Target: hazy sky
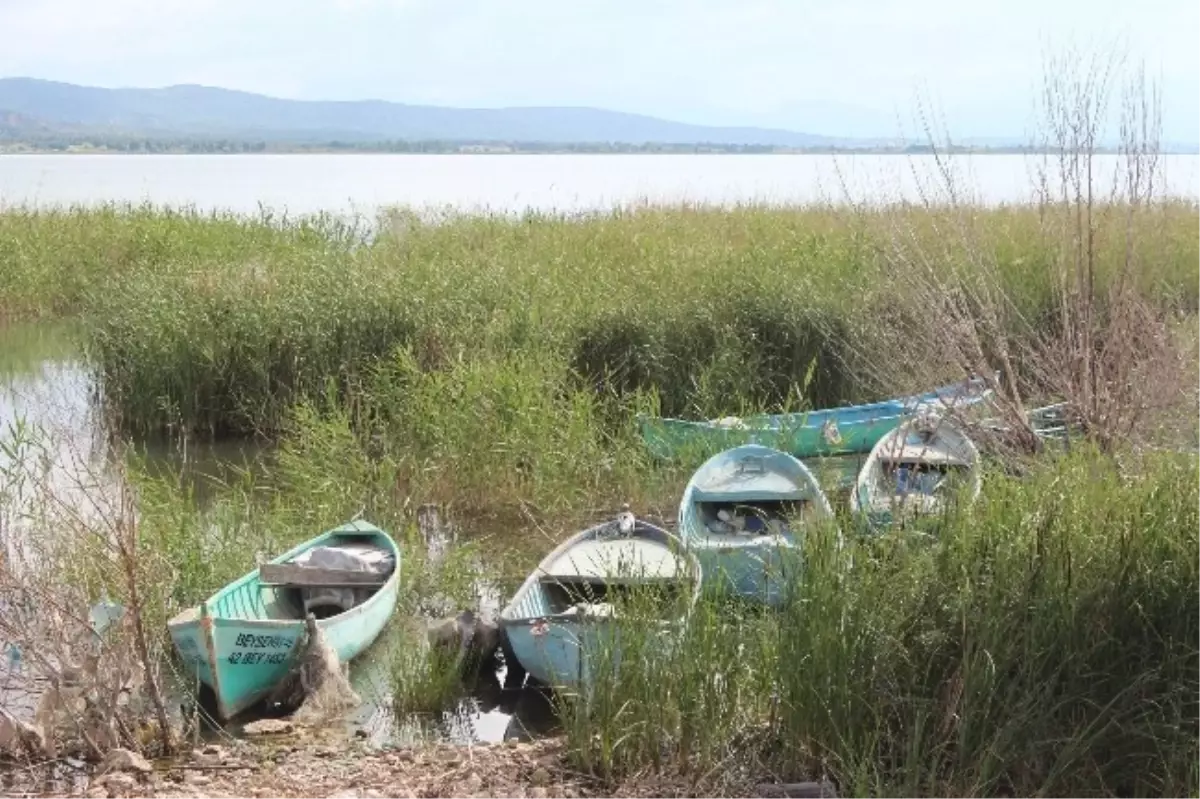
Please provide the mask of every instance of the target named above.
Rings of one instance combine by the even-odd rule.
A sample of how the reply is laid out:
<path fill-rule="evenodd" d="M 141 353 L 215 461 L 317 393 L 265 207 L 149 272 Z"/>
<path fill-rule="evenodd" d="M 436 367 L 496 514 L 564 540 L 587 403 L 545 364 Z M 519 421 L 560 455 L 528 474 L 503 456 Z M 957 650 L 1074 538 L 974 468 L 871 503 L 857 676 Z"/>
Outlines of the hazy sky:
<path fill-rule="evenodd" d="M 455 106 L 583 105 L 644 113 L 700 123 L 771 125 L 824 134 L 888 135 L 913 132 L 913 100 L 921 92 L 937 104 L 952 136 L 1021 135 L 1029 130 L 1046 50 L 1073 43 L 1088 49 L 1120 42 L 1133 61 L 1141 60 L 1163 89 L 1165 138 L 1193 142 L 1200 140 L 1200 3 L 1193 0 L 1021 0 L 982 3 L 956 0 L 516 0 L 0 0 L 0 76 L 29 76 L 111 87 L 200 83 L 299 99 L 376 99 Z"/>

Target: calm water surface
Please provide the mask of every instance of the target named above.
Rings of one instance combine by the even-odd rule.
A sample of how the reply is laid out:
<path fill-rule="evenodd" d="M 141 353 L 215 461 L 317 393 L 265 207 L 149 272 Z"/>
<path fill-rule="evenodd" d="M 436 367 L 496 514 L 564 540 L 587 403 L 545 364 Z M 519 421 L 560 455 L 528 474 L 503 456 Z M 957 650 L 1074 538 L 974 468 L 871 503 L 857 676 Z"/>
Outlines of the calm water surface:
<path fill-rule="evenodd" d="M 381 207 L 402 205 L 424 209 L 577 211 L 646 202 L 740 203 L 882 202 L 919 199 L 923 192 L 937 194 L 936 163 L 931 156 L 876 155 L 330 155 L 4 155 L 0 156 L 0 205 L 52 205 L 119 201 L 256 212 L 261 206 L 295 215 L 324 211 L 372 215 Z M 948 160 L 963 198 L 989 204 L 1029 202 L 1041 156 L 1013 155 L 953 156 Z M 1161 193 L 1194 199 L 1200 196 L 1200 155 L 1172 155 L 1161 157 Z M 1100 176 L 1111 176 L 1120 161 L 1115 155 L 1096 159 Z"/>

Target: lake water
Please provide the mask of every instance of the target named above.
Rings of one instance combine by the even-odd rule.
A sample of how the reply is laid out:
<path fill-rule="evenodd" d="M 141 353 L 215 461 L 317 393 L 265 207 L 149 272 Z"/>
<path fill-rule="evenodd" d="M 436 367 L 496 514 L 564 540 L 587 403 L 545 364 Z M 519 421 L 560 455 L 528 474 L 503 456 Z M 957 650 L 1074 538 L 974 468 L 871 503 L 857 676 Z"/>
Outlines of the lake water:
<path fill-rule="evenodd" d="M 403 205 L 421 209 L 578 211 L 649 202 L 741 203 L 885 202 L 942 196 L 934 157 L 918 155 L 255 155 L 78 155 L 0 155 L 0 205 L 55 205 L 115 201 L 255 212 L 262 206 L 295 215 L 323 211 L 372 215 L 381 207 Z M 1042 156 L 1004 155 L 956 155 L 947 159 L 963 197 L 986 204 L 1030 202 Z M 1160 158 L 1160 193 L 1194 199 L 1200 198 L 1200 155 L 1171 155 Z M 1098 156 L 1096 163 L 1101 182 L 1110 181 L 1121 160 L 1116 156 Z"/>

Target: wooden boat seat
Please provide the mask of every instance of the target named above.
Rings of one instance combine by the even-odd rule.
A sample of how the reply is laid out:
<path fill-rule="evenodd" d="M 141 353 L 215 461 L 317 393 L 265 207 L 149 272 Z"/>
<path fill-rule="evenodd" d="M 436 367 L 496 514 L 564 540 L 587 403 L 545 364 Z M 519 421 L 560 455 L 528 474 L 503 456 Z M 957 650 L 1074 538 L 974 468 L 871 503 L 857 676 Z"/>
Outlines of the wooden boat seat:
<path fill-rule="evenodd" d="M 295 587 L 299 588 L 318 587 L 343 587 L 360 588 L 381 587 L 386 583 L 388 576 L 363 571 L 314 567 L 288 563 L 282 564 L 264 564 L 259 567 L 260 583 L 261 587 Z"/>
<path fill-rule="evenodd" d="M 585 541 L 565 551 L 553 561 L 542 568 L 542 582 L 600 582 L 612 584 L 627 582 L 639 583 L 648 580 L 672 580 L 677 577 L 680 566 L 676 556 L 667 548 L 655 542 L 642 539 L 629 538 L 604 541 Z"/>

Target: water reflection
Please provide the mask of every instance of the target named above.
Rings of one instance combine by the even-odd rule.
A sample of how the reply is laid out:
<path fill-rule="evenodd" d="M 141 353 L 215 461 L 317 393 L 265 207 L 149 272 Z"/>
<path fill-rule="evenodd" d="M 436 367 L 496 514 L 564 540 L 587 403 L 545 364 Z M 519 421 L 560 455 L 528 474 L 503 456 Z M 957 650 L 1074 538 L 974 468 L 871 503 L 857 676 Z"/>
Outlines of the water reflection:
<path fill-rule="evenodd" d="M 0 438 L 7 446 L 0 449 L 0 537 L 12 562 L 23 559 L 13 548 L 44 524 L 46 504 L 86 517 L 112 510 L 105 505 L 121 492 L 122 470 L 95 404 L 96 388 L 70 327 L 42 324 L 0 326 Z M 501 691 L 505 672 L 488 671 L 463 690 L 461 698 L 440 713 L 397 716 L 390 710 L 393 681 L 389 642 L 383 640 L 351 665 L 351 681 L 364 703 L 347 721 L 347 731 L 381 744 L 433 740 L 466 743 L 501 741 L 510 736 L 528 737 L 554 723 L 550 704 L 539 691 Z M 237 441 L 173 443 L 163 439 L 150 439 L 127 446 L 123 454 L 136 458 L 150 474 L 178 480 L 201 508 L 220 498 L 230 485 L 246 482 L 260 485 L 268 474 L 272 452 L 258 443 Z M 429 567 L 436 567 L 455 549 L 461 530 L 443 519 L 430 507 L 418 514 Z M 498 611 L 502 601 L 501 589 L 490 580 L 481 577 L 474 583 L 474 607 L 488 615 Z M 171 688 L 171 707 L 187 716 L 197 687 L 179 678 Z M 459 610 L 448 597 L 429 597 L 420 610 L 428 616 L 451 615 Z M 0 669 L 0 703 L 11 711 L 16 709 L 8 681 L 11 663 Z M 224 726 L 203 724 L 202 737 L 217 738 L 235 732 L 252 717 Z M 20 715 L 31 715 L 37 692 L 21 691 L 28 704 Z M 488 574 L 483 561 L 469 564 L 474 574 Z M 15 449 L 17 441 L 29 442 Z"/>
<path fill-rule="evenodd" d="M 0 326 L 0 441 L 30 440 L 36 444 L 23 452 L 36 460 L 23 465 L 44 467 L 42 477 L 52 496 L 76 508 L 85 509 L 100 497 L 111 495 L 119 486 L 118 460 L 94 400 L 97 392 L 96 381 L 81 356 L 75 332 L 67 325 L 40 323 Z M 151 438 L 127 446 L 126 453 L 137 458 L 152 475 L 178 478 L 202 508 L 220 495 L 224 486 L 241 481 L 248 474 L 257 480 L 267 475 L 272 451 L 260 443 L 239 441 L 203 442 L 172 442 L 164 438 Z M 0 473 L 15 466 L 12 456 L 0 447 Z"/>
<path fill-rule="evenodd" d="M 464 693 L 439 712 L 396 714 L 390 708 L 391 684 L 385 671 L 369 663 L 351 665 L 351 682 L 365 703 L 346 720 L 350 732 L 379 745 L 413 745 L 436 742 L 464 745 L 501 742 L 510 739 L 526 741 L 556 732 L 559 728 L 550 693 L 530 685 L 504 689 L 505 666 L 487 671 L 464 686 Z"/>

